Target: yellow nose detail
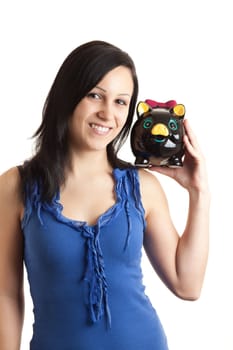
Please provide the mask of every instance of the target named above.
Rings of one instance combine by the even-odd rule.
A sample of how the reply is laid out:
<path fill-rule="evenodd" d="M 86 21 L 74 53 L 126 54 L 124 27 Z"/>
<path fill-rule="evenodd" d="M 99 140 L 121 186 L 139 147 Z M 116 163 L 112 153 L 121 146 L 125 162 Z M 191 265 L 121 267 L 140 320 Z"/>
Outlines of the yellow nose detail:
<path fill-rule="evenodd" d="M 169 134 L 169 132 L 167 128 L 164 124 L 160 123 L 161 124 L 157 124 L 152 128 L 151 133 L 153 135 L 157 135 L 168 136 Z"/>

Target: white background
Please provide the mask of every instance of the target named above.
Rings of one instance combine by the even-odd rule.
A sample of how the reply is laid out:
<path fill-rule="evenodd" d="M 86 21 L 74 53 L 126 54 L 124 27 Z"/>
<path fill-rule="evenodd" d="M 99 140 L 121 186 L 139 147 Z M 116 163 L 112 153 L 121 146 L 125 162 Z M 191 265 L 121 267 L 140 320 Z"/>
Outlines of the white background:
<path fill-rule="evenodd" d="M 206 156 L 212 194 L 210 256 L 201 298 L 195 302 L 187 302 L 179 300 L 169 292 L 154 273 L 146 260 L 143 264 L 147 292 L 159 314 L 168 337 L 171 350 L 233 350 L 232 318 L 233 306 L 232 268 L 233 264 L 232 251 L 232 182 L 231 178 L 232 154 L 233 98 L 232 93 L 233 69 L 232 38 L 233 28 L 230 1 L 202 0 L 190 1 L 154 0 L 134 1 L 120 0 L 113 2 L 107 0 L 91 1 L 44 1 L 9 0 L 1 2 L 0 11 L 0 173 L 12 166 L 20 163 L 31 154 L 32 146 L 31 136 L 40 124 L 43 103 L 57 71 L 64 59 L 75 47 L 88 40 L 99 39 L 109 41 L 127 51 L 133 58 L 137 67 L 140 85 L 139 99 L 151 98 L 160 101 L 175 99 L 186 106 L 186 116 L 190 121 Z M 160 175 L 160 179 L 168 196 L 171 213 L 178 229 L 183 230 L 187 209 L 187 194 L 176 184 Z M 26 280 L 26 314 L 23 335 L 22 350 L 27 350 L 31 335 L 32 309 Z M 131 160 L 132 155 L 127 143 L 121 153 L 124 158 Z"/>

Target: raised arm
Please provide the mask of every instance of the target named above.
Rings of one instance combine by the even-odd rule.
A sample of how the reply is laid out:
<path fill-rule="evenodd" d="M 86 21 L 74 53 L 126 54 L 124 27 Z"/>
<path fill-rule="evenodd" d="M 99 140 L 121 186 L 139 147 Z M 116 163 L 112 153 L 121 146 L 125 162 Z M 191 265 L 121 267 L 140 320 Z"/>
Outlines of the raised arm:
<path fill-rule="evenodd" d="M 186 153 L 183 167 L 174 169 L 164 168 L 158 168 L 150 169 L 171 177 L 187 190 L 189 194 L 189 206 L 188 215 L 185 228 L 183 233 L 177 233 L 170 216 L 169 209 L 166 197 L 157 179 L 151 174 L 145 171 L 141 173 L 142 193 L 142 197 L 146 211 L 147 229 L 145 234 L 144 247 L 153 266 L 167 286 L 178 296 L 184 299 L 194 300 L 199 297 L 203 283 L 207 263 L 209 239 L 209 215 L 210 197 L 205 162 L 204 158 L 195 136 L 187 120 L 185 122 L 186 134 L 184 138 L 186 149 Z"/>
<path fill-rule="evenodd" d="M 0 176 L 0 350 L 19 350 L 23 321 L 24 306 L 23 295 L 23 236 L 20 227 L 20 217 L 22 213 L 22 203 L 20 199 L 20 193 L 19 189 L 20 179 L 17 168 L 13 168 Z"/>

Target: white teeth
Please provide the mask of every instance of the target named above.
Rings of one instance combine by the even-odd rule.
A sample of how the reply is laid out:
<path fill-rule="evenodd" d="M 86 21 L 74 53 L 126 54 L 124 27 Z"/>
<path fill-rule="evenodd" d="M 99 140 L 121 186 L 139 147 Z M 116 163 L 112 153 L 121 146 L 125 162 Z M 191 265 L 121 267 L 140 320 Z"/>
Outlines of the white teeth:
<path fill-rule="evenodd" d="M 109 131 L 110 128 L 94 124 L 91 124 L 91 127 L 99 131 L 100 132 L 105 132 Z"/>

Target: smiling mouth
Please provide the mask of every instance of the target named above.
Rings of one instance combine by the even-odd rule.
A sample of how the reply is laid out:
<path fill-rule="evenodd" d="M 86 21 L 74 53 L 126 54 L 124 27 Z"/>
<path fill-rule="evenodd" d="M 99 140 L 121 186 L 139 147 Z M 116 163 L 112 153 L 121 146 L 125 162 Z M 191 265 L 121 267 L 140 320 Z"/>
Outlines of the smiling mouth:
<path fill-rule="evenodd" d="M 101 134 L 105 134 L 109 132 L 112 128 L 103 126 L 97 124 L 91 123 L 90 125 L 92 129 L 94 129 L 96 131 Z"/>

